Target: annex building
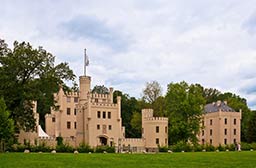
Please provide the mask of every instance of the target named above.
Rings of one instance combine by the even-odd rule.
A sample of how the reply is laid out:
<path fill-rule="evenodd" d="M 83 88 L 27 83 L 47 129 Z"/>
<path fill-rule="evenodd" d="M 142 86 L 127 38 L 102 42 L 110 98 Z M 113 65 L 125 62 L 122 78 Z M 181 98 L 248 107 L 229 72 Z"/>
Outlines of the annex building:
<path fill-rule="evenodd" d="M 202 127 L 203 127 L 199 136 L 199 142 L 202 144 L 206 144 L 206 143 L 210 144 L 214 146 L 232 144 L 240 143 L 241 137 L 240 133 L 241 131 L 241 120 L 242 114 L 241 110 L 237 113 L 233 108 L 229 107 L 226 101 L 222 102 L 221 101 L 217 101 L 206 105 L 204 108 L 204 111 L 202 123 Z"/>

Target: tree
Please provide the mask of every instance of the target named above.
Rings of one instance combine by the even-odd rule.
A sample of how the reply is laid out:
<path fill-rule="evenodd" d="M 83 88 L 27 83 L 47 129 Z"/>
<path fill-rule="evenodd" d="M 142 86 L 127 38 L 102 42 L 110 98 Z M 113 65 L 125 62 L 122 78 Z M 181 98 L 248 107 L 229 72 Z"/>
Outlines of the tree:
<path fill-rule="evenodd" d="M 141 137 L 142 123 L 142 119 L 141 112 L 138 112 L 134 111 L 132 116 L 131 123 L 132 128 L 138 133 L 137 136 L 138 134 L 137 138 L 140 138 Z"/>
<path fill-rule="evenodd" d="M 126 137 L 133 138 L 137 138 L 141 136 L 141 130 L 138 130 L 135 125 L 132 125 L 131 122 L 134 113 L 138 111 L 141 111 L 138 100 L 134 97 L 131 97 L 127 94 L 123 93 L 120 91 L 114 91 L 113 96 L 114 103 L 118 102 L 117 101 L 116 98 L 118 97 L 116 96 L 121 96 L 121 109 L 122 125 L 125 126 L 125 131 Z M 136 127 L 133 127 L 134 126 Z"/>
<path fill-rule="evenodd" d="M 143 100 L 145 100 L 147 102 L 151 104 L 155 101 L 156 101 L 157 98 L 162 95 L 162 89 L 160 85 L 157 81 L 153 81 L 151 82 L 147 82 L 146 85 L 145 89 L 143 91 L 143 98 L 142 96 Z"/>
<path fill-rule="evenodd" d="M 1 144 L 0 149 L 3 147 L 4 142 L 8 141 L 12 136 L 14 132 L 14 123 L 12 119 L 8 117 L 10 116 L 10 114 L 3 99 L 4 98 L 0 98 L 0 146 Z"/>
<path fill-rule="evenodd" d="M 14 120 L 16 129 L 30 130 L 35 128 L 35 121 L 32 109 L 32 101 L 38 101 L 38 112 L 40 113 L 41 119 L 44 119 L 44 115 L 50 112 L 50 108 L 54 105 L 53 93 L 57 92 L 61 84 L 65 91 L 66 90 L 70 89 L 65 85 L 64 80 L 74 80 L 75 76 L 67 63 L 61 63 L 57 65 L 54 65 L 55 57 L 41 47 L 35 49 L 28 43 L 24 42 L 20 43 L 15 40 L 13 50 L 9 49 L 6 43 L 2 40 L 0 40 L 0 94 L 6 101 L 7 108 L 10 112 L 10 117 Z"/>
<path fill-rule="evenodd" d="M 246 139 L 248 143 L 256 142 L 256 111 L 252 111 L 252 112 L 248 121 L 248 126 L 246 132 Z"/>
<path fill-rule="evenodd" d="M 186 142 L 190 141 L 194 144 L 197 143 L 197 135 L 200 130 L 200 123 L 204 105 L 205 101 L 203 97 L 202 90 L 198 85 L 189 85 L 185 82 L 181 82 L 179 83 L 172 83 L 168 85 L 168 89 L 166 97 L 167 114 L 169 118 L 169 141 L 171 144 L 175 144 L 180 141 Z"/>
<path fill-rule="evenodd" d="M 108 94 L 109 92 L 108 88 L 103 85 L 98 85 L 94 86 L 94 87 L 92 91 L 92 93 L 103 94 Z"/>

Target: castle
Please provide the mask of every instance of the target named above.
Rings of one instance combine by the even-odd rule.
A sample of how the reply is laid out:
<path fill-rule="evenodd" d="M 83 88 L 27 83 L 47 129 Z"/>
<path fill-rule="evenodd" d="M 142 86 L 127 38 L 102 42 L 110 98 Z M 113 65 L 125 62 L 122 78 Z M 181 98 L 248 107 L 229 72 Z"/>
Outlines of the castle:
<path fill-rule="evenodd" d="M 57 110 L 52 109 L 51 114 L 47 114 L 45 117 L 46 127 L 46 133 L 51 137 L 62 137 L 69 143 L 74 146 L 77 146 L 81 144 L 87 144 L 93 147 L 104 145 L 114 146 L 118 151 L 131 150 L 135 152 L 148 151 L 157 151 L 159 146 L 168 146 L 168 118 L 160 117 L 153 117 L 153 109 L 142 109 L 142 138 L 125 138 L 125 127 L 122 126 L 121 109 L 121 97 L 117 96 L 117 103 L 113 103 L 113 88 L 109 88 L 110 92 L 107 94 L 97 94 L 91 92 L 91 77 L 87 76 L 79 76 L 80 91 L 65 94 L 61 87 L 59 92 L 54 95 L 58 108 Z"/>
<path fill-rule="evenodd" d="M 18 139 L 20 143 L 24 143 L 28 141 L 32 144 L 36 144 L 37 141 L 46 143 L 51 146 L 56 146 L 56 137 L 63 137 L 64 142 L 75 147 L 79 146 L 81 144 L 86 144 L 92 147 L 103 146 L 107 145 L 114 147 L 118 152 L 127 151 L 139 152 L 146 151 L 158 151 L 158 146 L 168 146 L 168 118 L 162 117 L 153 117 L 153 109 L 142 109 L 142 134 L 141 138 L 125 138 L 125 127 L 122 126 L 121 107 L 121 97 L 117 96 L 117 102 L 113 102 L 113 88 L 109 88 L 110 93 L 104 94 L 100 94 L 92 93 L 91 88 L 91 77 L 85 74 L 79 78 L 79 92 L 64 93 L 63 89 L 60 87 L 59 92 L 54 94 L 54 98 L 56 102 L 57 109 L 52 108 L 50 114 L 45 115 L 45 125 L 46 133 L 43 131 L 38 123 L 39 116 L 36 112 L 36 102 L 33 110 L 36 118 L 36 124 L 38 129 L 34 132 L 27 132 L 21 131 Z M 217 101 L 206 105 L 204 109 L 204 113 L 202 117 L 201 131 L 198 137 L 200 144 L 210 144 L 214 146 L 240 143 L 241 111 L 237 112 L 228 106 L 226 102 Z M 85 56 L 85 71 L 88 64 L 88 58 Z"/>

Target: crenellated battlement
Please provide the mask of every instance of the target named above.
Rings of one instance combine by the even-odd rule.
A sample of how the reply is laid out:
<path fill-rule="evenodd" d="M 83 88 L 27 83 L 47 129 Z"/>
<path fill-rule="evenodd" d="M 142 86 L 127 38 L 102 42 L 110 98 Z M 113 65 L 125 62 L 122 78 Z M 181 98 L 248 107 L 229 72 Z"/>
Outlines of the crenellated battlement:
<path fill-rule="evenodd" d="M 77 97 L 79 96 L 79 92 L 68 92 L 67 91 L 66 96 Z"/>
<path fill-rule="evenodd" d="M 164 117 L 151 117 L 147 118 L 144 118 L 144 121 L 168 121 L 168 118 Z"/>
<path fill-rule="evenodd" d="M 118 105 L 119 104 L 107 103 L 91 103 L 92 106 L 99 107 L 117 107 Z"/>
<path fill-rule="evenodd" d="M 94 93 L 90 93 L 90 97 L 93 98 L 101 98 L 110 99 L 111 98 L 110 94 L 100 94 Z"/>
<path fill-rule="evenodd" d="M 143 138 L 123 138 L 122 141 L 125 142 L 145 142 L 145 139 Z"/>

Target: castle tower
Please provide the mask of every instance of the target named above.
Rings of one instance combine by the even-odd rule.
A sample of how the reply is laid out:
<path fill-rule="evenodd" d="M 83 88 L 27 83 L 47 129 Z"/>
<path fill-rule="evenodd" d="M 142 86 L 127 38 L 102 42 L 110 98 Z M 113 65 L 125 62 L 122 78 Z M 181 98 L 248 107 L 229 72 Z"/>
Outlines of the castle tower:
<path fill-rule="evenodd" d="M 153 117 L 153 109 L 143 109 L 142 112 L 142 138 L 145 138 L 145 144 L 146 150 L 151 152 L 158 151 L 158 146 L 168 146 L 168 118 L 162 117 Z"/>

